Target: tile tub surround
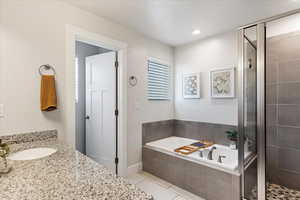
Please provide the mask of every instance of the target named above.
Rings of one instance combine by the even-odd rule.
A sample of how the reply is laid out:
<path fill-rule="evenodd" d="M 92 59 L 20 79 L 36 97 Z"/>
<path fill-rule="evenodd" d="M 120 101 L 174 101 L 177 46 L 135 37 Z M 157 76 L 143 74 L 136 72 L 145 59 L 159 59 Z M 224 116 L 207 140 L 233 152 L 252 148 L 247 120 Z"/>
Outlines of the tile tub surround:
<path fill-rule="evenodd" d="M 235 175 L 218 170 L 173 156 L 154 150 L 150 149 L 146 147 L 143 147 L 143 170 L 171 183 L 179 187 L 195 194 L 207 200 L 215 200 L 219 199 L 226 200 L 239 200 L 239 186 L 240 176 Z"/>
<path fill-rule="evenodd" d="M 212 141 L 217 144 L 228 145 L 230 144 L 230 142 L 227 138 L 226 131 L 231 130 L 235 130 L 236 126 L 220 124 L 207 123 L 203 122 L 186 121 L 180 120 L 174 120 L 174 136 L 182 137 L 199 140 L 202 139 Z"/>
<path fill-rule="evenodd" d="M 216 124 L 201 122 L 188 121 L 180 120 L 165 120 L 167 121 L 162 121 L 146 123 L 142 124 L 142 135 L 143 145 L 150 142 L 172 136 L 175 136 L 187 138 L 199 140 L 204 139 L 212 141 L 218 144 L 229 145 L 230 141 L 227 139 L 225 131 L 232 130 L 236 129 L 236 126 L 226 125 L 220 124 Z"/>
<path fill-rule="evenodd" d="M 267 74 L 266 99 L 267 105 L 266 109 L 267 123 L 267 179 L 272 183 L 278 184 L 293 189 L 300 190 L 300 116 L 300 36 L 300 32 L 296 32 L 273 37 L 267 39 L 267 63 L 266 68 Z"/>
<path fill-rule="evenodd" d="M 116 200 L 151 200 L 152 196 L 147 194 L 121 177 L 115 175 L 105 168 L 89 158 L 62 143 L 59 143 L 54 136 L 45 140 L 39 140 L 32 142 L 21 143 L 10 145 L 13 152 L 30 148 L 39 147 L 49 147 L 59 149 L 56 153 L 44 158 L 28 161 L 9 161 L 9 165 L 13 165 L 13 169 L 8 175 L 1 175 L 0 195 L 0 199 L 19 200 L 59 200 L 63 199 L 70 200 L 99 200 L 103 199 Z"/>
<path fill-rule="evenodd" d="M 144 123 L 142 125 L 142 144 L 145 145 L 146 143 L 161 139 L 172 136 L 174 132 L 174 120 L 163 120 L 165 121 L 160 121 Z"/>

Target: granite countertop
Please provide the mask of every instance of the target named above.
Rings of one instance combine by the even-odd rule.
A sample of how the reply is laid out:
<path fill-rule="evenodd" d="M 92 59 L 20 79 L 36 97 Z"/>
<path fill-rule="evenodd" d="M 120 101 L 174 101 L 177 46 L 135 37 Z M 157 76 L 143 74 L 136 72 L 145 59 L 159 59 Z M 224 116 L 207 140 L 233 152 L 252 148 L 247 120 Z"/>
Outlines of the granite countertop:
<path fill-rule="evenodd" d="M 9 165 L 13 166 L 13 170 L 8 174 L 4 175 L 0 175 L 0 199 L 5 200 L 91 200 L 151 200 L 152 196 L 145 193 L 134 185 L 129 183 L 123 178 L 115 175 L 104 167 L 77 151 L 76 151 L 62 143 L 58 142 L 56 138 L 47 138 L 37 141 L 33 140 L 29 142 L 14 144 L 10 145 L 12 151 L 24 150 L 34 147 L 49 147 L 56 148 L 57 152 L 47 157 L 29 161 L 9 161 Z"/>

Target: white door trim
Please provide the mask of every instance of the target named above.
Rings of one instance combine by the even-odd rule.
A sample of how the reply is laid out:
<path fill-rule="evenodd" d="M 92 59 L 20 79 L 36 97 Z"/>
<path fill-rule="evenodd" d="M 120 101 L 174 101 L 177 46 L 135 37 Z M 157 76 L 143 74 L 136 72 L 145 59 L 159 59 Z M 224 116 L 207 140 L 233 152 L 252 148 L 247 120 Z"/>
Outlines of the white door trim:
<path fill-rule="evenodd" d="M 65 75 L 66 73 L 65 82 L 65 101 L 63 101 L 61 106 L 64 114 L 65 126 L 64 128 L 65 132 L 65 141 L 75 149 L 75 45 L 76 41 L 79 41 L 109 49 L 111 50 L 118 51 L 119 71 L 119 90 L 118 94 L 119 98 L 118 102 L 119 104 L 119 131 L 118 135 L 119 175 L 126 176 L 127 172 L 127 45 L 126 43 L 109 38 L 99 34 L 90 32 L 75 26 L 71 25 L 66 25 L 66 62 Z"/>

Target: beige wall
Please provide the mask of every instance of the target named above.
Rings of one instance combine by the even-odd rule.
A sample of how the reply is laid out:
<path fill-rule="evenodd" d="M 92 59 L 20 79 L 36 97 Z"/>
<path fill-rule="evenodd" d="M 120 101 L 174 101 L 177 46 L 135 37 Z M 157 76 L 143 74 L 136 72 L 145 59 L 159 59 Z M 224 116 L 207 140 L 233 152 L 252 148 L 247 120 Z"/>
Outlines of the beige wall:
<path fill-rule="evenodd" d="M 237 51 L 236 34 L 235 31 L 218 35 L 196 42 L 175 48 L 175 113 L 176 119 L 215 123 L 233 125 L 237 125 L 237 99 L 210 99 L 210 86 L 209 71 L 213 69 L 232 67 L 237 67 Z M 201 99 L 184 99 L 182 93 L 182 74 L 187 73 L 195 73 L 200 71 L 201 75 L 200 80 L 201 90 Z"/>
<path fill-rule="evenodd" d="M 128 166 L 141 161 L 141 123 L 147 121 L 155 121 L 173 118 L 173 105 L 172 101 L 157 102 L 151 102 L 147 101 L 147 67 L 146 62 L 148 56 L 158 58 L 172 63 L 173 59 L 173 48 L 143 36 L 122 26 L 101 18 L 79 9 L 54 0 L 28 0 L 24 1 L 16 0 L 0 0 L 0 72 L 0 104 L 4 104 L 5 113 L 5 117 L 0 119 L 0 135 L 39 130 L 51 129 L 55 128 L 59 130 L 59 135 L 62 140 L 64 136 L 65 120 L 64 117 L 68 114 L 64 112 L 65 74 L 65 65 L 66 61 L 65 48 L 65 24 L 71 24 L 80 27 L 88 31 L 98 33 L 104 35 L 113 39 L 122 41 L 128 44 L 128 75 L 135 75 L 138 79 L 138 84 L 135 88 L 128 87 Z M 47 113 L 42 113 L 39 109 L 39 97 L 40 77 L 38 73 L 38 67 L 42 64 L 50 63 L 55 67 L 57 74 L 57 88 L 59 104 L 59 109 L 55 111 Z"/>

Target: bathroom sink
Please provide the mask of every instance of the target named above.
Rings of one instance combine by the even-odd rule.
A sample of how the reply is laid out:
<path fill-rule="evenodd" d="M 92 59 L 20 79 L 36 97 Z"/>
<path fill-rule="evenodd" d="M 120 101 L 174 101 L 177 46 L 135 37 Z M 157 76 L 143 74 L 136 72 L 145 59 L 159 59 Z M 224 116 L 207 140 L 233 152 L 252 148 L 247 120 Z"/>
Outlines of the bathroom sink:
<path fill-rule="evenodd" d="M 49 156 L 57 151 L 56 149 L 50 148 L 31 148 L 33 149 L 29 149 L 10 154 L 7 159 L 19 161 L 26 160 L 32 160 L 42 158 L 48 156 Z"/>

